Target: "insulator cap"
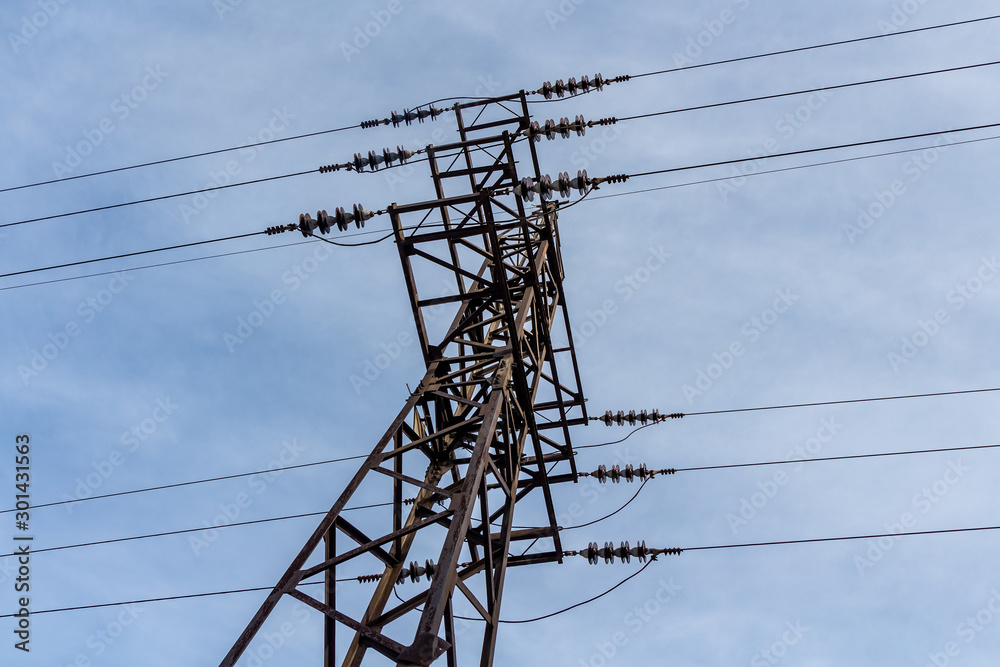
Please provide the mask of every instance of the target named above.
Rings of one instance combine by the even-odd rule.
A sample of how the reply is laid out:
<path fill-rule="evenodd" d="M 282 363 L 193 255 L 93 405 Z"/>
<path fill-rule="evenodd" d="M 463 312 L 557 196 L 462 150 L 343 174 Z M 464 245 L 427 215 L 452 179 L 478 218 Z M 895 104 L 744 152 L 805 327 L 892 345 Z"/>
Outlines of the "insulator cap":
<path fill-rule="evenodd" d="M 421 577 L 425 577 L 430 582 L 437 570 L 436 566 L 433 560 L 427 559 L 422 567 L 415 561 L 411 562 L 409 568 L 403 568 L 400 573 L 396 583 L 404 583 L 407 578 L 415 584 Z"/>

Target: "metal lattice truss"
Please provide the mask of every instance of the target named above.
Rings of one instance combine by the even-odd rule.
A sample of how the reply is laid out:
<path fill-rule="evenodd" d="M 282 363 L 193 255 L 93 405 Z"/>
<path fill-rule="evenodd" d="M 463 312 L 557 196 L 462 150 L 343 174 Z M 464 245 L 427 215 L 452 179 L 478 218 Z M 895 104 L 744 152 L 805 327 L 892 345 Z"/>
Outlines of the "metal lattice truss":
<path fill-rule="evenodd" d="M 342 664 L 359 666 L 373 650 L 400 665 L 426 665 L 445 654 L 449 665 L 459 664 L 453 611 L 456 604 L 484 623 L 479 664 L 492 664 L 506 569 L 515 565 L 562 561 L 562 550 L 549 484 L 577 477 L 568 426 L 586 423 L 587 418 L 562 290 L 562 276 L 555 208 L 547 205 L 529 214 L 512 190 L 518 181 L 514 148 L 529 153 L 535 178 L 540 174 L 532 141 L 519 139 L 530 122 L 523 93 L 509 97 L 455 107 L 461 142 L 426 149 L 437 198 L 429 202 L 388 207 L 427 372 L 381 439 L 260 608 L 222 664 L 233 666 L 282 597 L 291 596 L 326 615 L 326 662 L 332 664 L 337 623 L 354 632 Z M 352 610 L 337 600 L 335 581 L 341 566 L 352 572 L 382 571 L 368 605 Z M 436 554 L 429 583 L 406 585 L 405 598 L 393 599 L 394 589 L 409 558 Z M 392 506 L 365 513 L 364 522 L 341 514 L 353 498 L 390 498 Z M 322 577 L 326 584 L 322 601 L 302 587 Z M 520 522 L 530 526 L 514 529 L 515 506 Z M 479 113 L 467 126 L 464 114 Z"/>

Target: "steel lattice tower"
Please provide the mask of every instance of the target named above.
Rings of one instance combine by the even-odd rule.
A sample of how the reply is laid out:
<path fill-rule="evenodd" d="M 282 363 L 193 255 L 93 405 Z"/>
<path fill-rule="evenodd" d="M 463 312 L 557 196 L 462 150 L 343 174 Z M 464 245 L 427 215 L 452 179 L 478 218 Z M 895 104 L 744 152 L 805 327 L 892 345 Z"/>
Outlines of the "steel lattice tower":
<path fill-rule="evenodd" d="M 283 596 L 296 598 L 326 615 L 326 664 L 333 664 L 336 623 L 355 631 L 342 665 L 361 665 L 371 648 L 399 665 L 427 665 L 444 654 L 450 667 L 458 664 L 453 605 L 461 597 L 485 623 L 478 663 L 492 665 L 507 567 L 563 560 L 563 553 L 549 484 L 577 479 L 569 427 L 588 422 L 562 286 L 563 275 L 555 206 L 546 203 L 530 213 L 513 189 L 520 184 L 515 149 L 524 156 L 535 182 L 541 179 L 524 92 L 455 106 L 460 142 L 426 148 L 436 200 L 388 207 L 427 372 L 380 440 L 262 605 L 220 665 L 233 666 Z M 356 570 L 384 571 L 366 608 L 349 611 L 337 603 L 335 581 L 338 568 L 348 564 Z M 408 586 L 408 599 L 390 605 L 393 589 L 416 545 L 423 555 L 438 554 L 424 588 Z M 393 499 L 391 506 L 365 514 L 365 524 L 349 522 L 341 512 L 359 490 Z M 299 587 L 325 576 L 325 599 L 317 599 Z M 531 528 L 513 529 L 515 506 L 527 506 L 517 514 L 534 522 Z M 513 554 L 511 544 L 538 540 L 530 555 Z M 430 288 L 440 291 L 444 275 L 447 291 L 429 298 Z"/>

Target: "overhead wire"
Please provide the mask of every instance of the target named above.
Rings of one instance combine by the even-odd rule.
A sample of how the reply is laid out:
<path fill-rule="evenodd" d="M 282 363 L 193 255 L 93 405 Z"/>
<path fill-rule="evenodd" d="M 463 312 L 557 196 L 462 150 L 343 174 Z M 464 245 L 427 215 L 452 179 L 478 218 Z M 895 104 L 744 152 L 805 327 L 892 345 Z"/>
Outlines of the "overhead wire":
<path fill-rule="evenodd" d="M 953 27 L 1000 19 L 1000 15 L 992 15 L 983 17 L 898 31 L 876 35 L 848 39 L 801 47 L 790 48 L 747 56 L 736 57 L 696 64 L 685 65 L 646 73 L 629 75 L 632 79 L 696 69 L 763 58 L 862 42 Z"/>
<path fill-rule="evenodd" d="M 1000 127 L 1000 123 L 990 123 L 943 131 L 933 131 L 880 139 L 859 141 L 829 146 L 776 153 L 768 155 L 766 159 L 785 157 L 837 150 L 886 143 L 939 136 L 959 132 L 967 132 Z M 647 171 L 628 175 L 628 178 L 636 178 L 653 175 L 686 171 L 710 167 L 730 165 L 759 160 L 762 157 L 746 157 L 741 158 Z"/>
<path fill-rule="evenodd" d="M 327 174 L 327 167 L 319 167 L 314 169 L 213 186 L 177 193 L 146 198 L 85 209 L 54 214 L 4 223 L 0 223 L 0 228 L 4 228 L 98 212 L 185 196 L 203 194 L 216 191 L 313 174 Z M 392 165 L 384 166 L 376 170 L 367 171 L 361 170 L 353 173 L 368 175 L 412 165 L 430 159 L 425 157 L 412 159 Z M 502 142 L 496 142 L 475 148 L 471 150 L 488 152 L 487 149 L 493 145 L 498 145 Z M 462 150 L 454 153 L 447 153 L 439 156 L 445 158 L 462 155 Z"/>
<path fill-rule="evenodd" d="M 1000 391 L 1000 387 L 979 389 L 890 396 L 874 397 L 794 404 L 775 405 L 758 407 L 729 409 L 684 413 L 679 413 L 682 417 L 740 413 L 773 410 L 853 404 L 922 398 L 988 393 Z M 590 445 L 574 446 L 575 450 L 610 446 L 624 441 L 640 430 L 659 424 L 663 424 L 667 421 L 653 422 L 637 427 L 624 437 L 613 441 Z"/>
<path fill-rule="evenodd" d="M 617 118 L 618 122 L 696 111 L 754 102 L 764 101 L 799 95 L 830 91 L 854 87 L 908 79 L 945 73 L 949 73 L 977 68 L 1000 65 L 1000 61 L 989 62 L 915 73 L 886 77 L 851 83 L 832 85 L 782 93 L 760 96 L 732 101 L 713 103 L 622 117 Z"/>
<path fill-rule="evenodd" d="M 619 122 L 734 105 L 775 99 L 792 96 L 873 84 L 966 70 L 983 67 L 1000 65 L 1000 61 L 989 62 L 862 81 L 769 95 L 642 114 L 617 118 Z M 185 196 L 189 196 L 249 185 L 256 184 L 323 172 L 319 168 L 309 170 L 220 185 L 177 193 L 152 197 L 66 212 L 24 219 L 0 224 L 0 228 L 4 228 L 98 212 Z M 801 154 L 800 152 L 773 155 L 772 157 Z M 995 124 L 982 127 L 996 127 L 1000 124 Z M 426 160 L 426 157 L 411 162 Z M 717 166 L 715 163 L 702 166 Z M 829 149 L 815 149 L 811 152 Z M 882 141 L 893 141 L 899 139 L 890 139 Z M 484 146 L 475 150 L 485 150 Z M 717 163 L 726 165 L 732 162 Z M 636 174 L 635 177 L 648 174 Z"/>
<path fill-rule="evenodd" d="M 1000 444 L 991 444 L 863 454 L 801 459 L 793 459 L 731 464 L 700 466 L 670 469 L 673 474 L 685 472 L 710 471 L 755 467 L 854 460 L 925 454 L 950 453 L 962 451 L 974 451 L 1000 448 Z M 208 529 L 204 526 L 148 534 L 100 540 L 90 542 L 35 549 L 31 553 L 58 551 L 184 534 L 204 531 Z M 280 516 L 225 524 L 219 528 L 228 528 L 291 520 L 307 517 L 325 516 L 330 510 Z M 629 506 L 640 494 L 646 484 L 652 478 L 646 478 L 628 501 L 610 513 L 600 518 L 581 525 L 562 527 L 558 529 L 565 531 L 588 527 L 604 521 L 618 514 Z M 351 511 L 391 506 L 392 501 L 353 507 L 347 507 L 342 511 Z M 324 464 L 329 462 L 319 462 L 291 467 L 305 467 Z M 202 481 L 214 481 L 236 477 L 245 476 L 244 474 Z M 290 468 L 273 468 L 268 472 L 276 472 Z M 17 553 L 0 554 L 0 558 L 13 556 Z M 522 556 L 535 544 L 536 540 L 523 551 Z M 528 525 L 514 528 L 531 529 Z M 15 510 L 5 510 L 1 514 Z M 161 487 L 145 490 L 157 490 Z M 34 507 L 45 507 L 49 504 Z M 137 493 L 143 490 L 128 493 Z"/>
<path fill-rule="evenodd" d="M 266 470 L 246 472 L 119 492 L 33 505 L 34 509 L 120 496 L 194 485 L 279 471 L 323 465 L 366 458 L 370 454 L 361 454 L 351 456 L 283 467 L 273 467 Z M 921 398 L 977 394 L 1000 391 L 1000 388 L 981 389 L 906 395 L 841 400 L 799 404 L 778 405 L 753 408 L 742 408 L 691 413 L 685 413 L 685 416 L 728 414 L 755 411 L 852 404 Z M 614 445 L 624 441 L 640 430 L 657 424 L 651 423 L 637 427 L 624 437 L 616 440 L 590 445 L 574 446 L 574 450 L 596 448 Z M 995 445 L 984 445 L 942 450 L 925 450 L 916 453 L 931 453 L 937 451 L 956 451 L 960 449 L 991 448 Z M 16 508 L 0 510 L 0 514 L 15 512 Z"/>
<path fill-rule="evenodd" d="M 898 31 L 877 35 L 873 35 L 775 51 L 708 62 L 681 66 L 649 72 L 629 75 L 633 79 L 721 65 L 842 45 L 905 35 L 1000 19 L 1000 14 L 983 17 Z M 362 128 L 361 122 L 347 126 L 323 130 L 235 146 L 162 159 L 59 178 L 0 188 L 1 193 L 47 185 L 175 162 L 245 149 L 297 140 Z M 446 101 L 467 100 L 484 100 L 493 98 L 471 96 L 452 97 L 440 98 L 419 106 L 427 106 Z M 528 103 L 537 103 L 541 101 L 532 100 Z M 562 101 L 557 99 L 544 101 Z"/>
<path fill-rule="evenodd" d="M 738 178 L 766 175 L 817 167 L 917 152 L 929 150 L 936 147 L 921 146 L 919 147 L 826 161 L 766 170 L 761 170 L 714 178 L 630 191 L 595 196 L 589 199 L 595 201 L 600 199 L 627 196 L 670 189 L 728 181 Z M 970 144 L 1000 139 L 1000 135 L 967 140 L 949 142 L 948 147 Z M 756 159 L 763 160 L 770 156 L 764 155 Z"/>
<path fill-rule="evenodd" d="M 906 537 L 984 532 L 1000 530 L 1000 525 L 974 527 L 843 536 L 770 541 L 749 543 L 712 545 L 677 548 L 680 553 L 687 552 L 773 546 L 810 544 L 890 538 L 895 539 Z M 257 587 L 134 600 L 82 605 L 44 610 L 31 610 L 33 615 L 92 609 L 123 605 L 138 604 L 253 592 L 274 591 L 274 586 Z M 643 567 L 603 593 L 561 610 L 530 619 L 518 620 L 503 620 L 499 622 L 514 624 L 536 622 L 568 611 L 603 597 L 641 573 L 654 562 L 660 561 L 652 558 Z M 322 585 L 324 581 L 302 582 L 300 585 Z M 356 577 L 336 579 L 337 582 L 356 581 Z M 12 613 L 0 615 L 0 618 L 9 618 L 17 615 Z"/>
<path fill-rule="evenodd" d="M 943 135 L 999 127 L 999 123 L 883 139 L 759 156 L 739 158 L 717 162 L 664 169 L 629 175 L 629 178 L 698 169 L 712 166 L 731 165 L 747 162 L 882 143 Z M 4 278 L 31 273 L 169 250 L 262 234 L 264 231 L 235 236 L 113 256 L 2 274 L 0 278 Z M 752 172 L 744 176 L 769 174 L 900 154 L 926 150 L 931 147 L 922 146 L 914 148 L 846 158 L 805 165 L 799 165 L 777 169 Z M 735 176 L 729 176 L 624 192 L 590 197 L 591 189 L 582 198 L 559 208 L 565 210 L 588 198 L 593 201 L 605 198 L 634 195 L 648 192 L 730 180 Z M 1 291 L 108 274 L 105 272 L 70 278 L 0 288 Z M 948 146 L 955 146 L 995 140 L 1000 136 L 992 136 L 949 142 Z M 376 241 L 357 244 L 347 244 L 333 241 L 317 236 L 313 237 L 335 245 L 350 247 L 375 244 L 387 239 L 391 234 Z M 125 271 L 173 264 L 172 262 L 133 269 L 121 269 Z M 198 259 L 221 257 L 242 253 L 227 253 Z"/>

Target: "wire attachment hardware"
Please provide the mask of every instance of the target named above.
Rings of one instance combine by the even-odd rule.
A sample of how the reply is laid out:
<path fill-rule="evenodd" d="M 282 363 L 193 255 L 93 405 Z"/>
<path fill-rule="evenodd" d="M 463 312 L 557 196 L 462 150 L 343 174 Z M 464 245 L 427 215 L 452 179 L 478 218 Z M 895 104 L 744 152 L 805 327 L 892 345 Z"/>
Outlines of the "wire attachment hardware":
<path fill-rule="evenodd" d="M 424 576 L 429 582 L 438 570 L 433 560 L 427 559 L 422 566 L 416 561 L 411 562 L 409 568 L 402 568 L 396 580 L 396 584 L 401 584 L 408 580 L 414 583 L 418 582 Z M 384 575 L 380 574 L 369 574 L 356 577 L 359 583 L 372 583 L 381 580 Z"/>
<path fill-rule="evenodd" d="M 623 470 L 618 464 L 609 468 L 602 464 L 593 472 L 579 472 L 580 477 L 595 477 L 598 482 L 604 484 L 609 480 L 617 485 L 623 478 L 628 484 L 638 479 L 644 482 L 649 479 L 653 479 L 657 475 L 671 475 L 676 473 L 676 469 L 649 470 L 644 463 L 635 468 L 632 464 L 627 464 Z"/>
<path fill-rule="evenodd" d="M 657 423 L 671 419 L 679 419 L 684 417 L 684 413 L 679 413 L 661 414 L 657 409 L 650 412 L 643 410 L 637 413 L 635 410 L 627 412 L 619 411 L 616 414 L 609 410 L 599 417 L 590 417 L 590 421 L 601 421 L 608 426 L 616 425 L 621 426 L 627 424 L 633 426 L 640 422 L 643 426 L 649 423 Z"/>
<path fill-rule="evenodd" d="M 603 548 L 596 542 L 590 542 L 585 550 L 564 552 L 565 556 L 579 555 L 587 559 L 588 564 L 597 564 L 602 560 L 608 564 L 614 563 L 616 558 L 627 565 L 633 556 L 641 562 L 645 562 L 648 558 L 655 561 L 659 555 L 680 555 L 683 550 L 678 548 L 659 549 L 647 547 L 645 541 L 638 542 L 634 547 L 630 547 L 629 542 L 624 541 L 616 548 L 613 542 L 605 542 Z"/>
<path fill-rule="evenodd" d="M 381 153 L 370 151 L 365 155 L 356 152 L 351 162 L 321 166 L 319 169 L 320 173 L 329 173 L 344 169 L 349 171 L 362 172 L 367 167 L 373 172 L 378 170 L 380 166 L 391 167 L 397 160 L 402 165 L 419 152 L 397 146 L 395 152 L 386 147 Z"/>
<path fill-rule="evenodd" d="M 265 235 L 274 235 L 282 233 L 288 231 L 294 231 L 299 227 L 294 224 L 289 224 L 287 225 L 283 225 L 268 227 L 265 231 Z"/>
<path fill-rule="evenodd" d="M 421 123 L 428 118 L 434 120 L 443 113 L 443 109 L 432 106 L 427 108 L 405 109 L 402 114 L 398 113 L 394 110 L 389 118 L 364 121 L 359 125 L 363 129 L 367 129 L 381 125 L 387 125 L 392 124 L 395 128 L 402 124 L 409 126 L 415 120 Z"/>

